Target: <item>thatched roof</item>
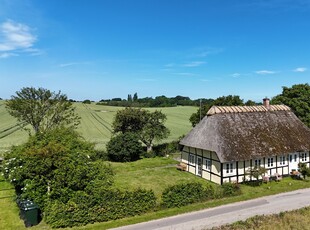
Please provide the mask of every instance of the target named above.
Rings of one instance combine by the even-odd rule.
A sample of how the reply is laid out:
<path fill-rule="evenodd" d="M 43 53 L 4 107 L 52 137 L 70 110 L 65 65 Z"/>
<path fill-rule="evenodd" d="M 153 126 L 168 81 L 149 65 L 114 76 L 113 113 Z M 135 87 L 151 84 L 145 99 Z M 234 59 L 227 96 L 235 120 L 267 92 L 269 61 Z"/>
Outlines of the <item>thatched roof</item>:
<path fill-rule="evenodd" d="M 232 106 L 228 108 L 227 106 L 214 106 L 209 111 L 207 116 L 198 124 L 180 141 L 181 145 L 212 151 L 216 152 L 221 162 L 238 161 L 278 155 L 290 153 L 298 151 L 310 151 L 310 129 L 303 124 L 287 106 L 272 106 L 268 109 L 262 108 L 265 106 Z"/>

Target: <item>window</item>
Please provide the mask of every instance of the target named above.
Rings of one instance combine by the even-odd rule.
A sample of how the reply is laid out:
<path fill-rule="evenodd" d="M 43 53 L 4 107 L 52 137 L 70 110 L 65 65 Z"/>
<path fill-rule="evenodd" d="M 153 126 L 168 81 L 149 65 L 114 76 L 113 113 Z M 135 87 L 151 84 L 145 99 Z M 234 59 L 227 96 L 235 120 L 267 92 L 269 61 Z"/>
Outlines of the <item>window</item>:
<path fill-rule="evenodd" d="M 279 159 L 279 164 L 281 165 L 285 165 L 285 156 L 280 156 Z"/>
<path fill-rule="evenodd" d="M 307 153 L 301 153 L 301 161 L 304 162 L 307 160 Z"/>
<path fill-rule="evenodd" d="M 189 163 L 191 164 L 195 164 L 195 155 L 189 154 Z"/>
<path fill-rule="evenodd" d="M 206 159 L 205 164 L 206 162 L 206 170 L 211 171 L 211 160 L 210 159 Z"/>
<path fill-rule="evenodd" d="M 273 161 L 274 161 L 273 157 L 269 158 L 268 159 L 268 167 L 273 167 Z"/>
<path fill-rule="evenodd" d="M 294 154 L 294 161 L 297 162 L 297 154 Z"/>
<path fill-rule="evenodd" d="M 260 167 L 261 163 L 261 160 L 260 159 L 256 159 L 254 162 L 254 166 L 256 167 Z"/>
<path fill-rule="evenodd" d="M 233 171 L 233 163 L 227 163 L 226 166 L 226 173 L 232 173 Z"/>

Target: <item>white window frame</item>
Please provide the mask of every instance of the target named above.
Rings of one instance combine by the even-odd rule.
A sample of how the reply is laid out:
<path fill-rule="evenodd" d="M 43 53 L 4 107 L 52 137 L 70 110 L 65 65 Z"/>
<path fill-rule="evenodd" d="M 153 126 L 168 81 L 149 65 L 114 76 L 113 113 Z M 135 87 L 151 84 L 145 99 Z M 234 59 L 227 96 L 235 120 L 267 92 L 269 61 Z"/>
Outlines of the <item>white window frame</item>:
<path fill-rule="evenodd" d="M 302 162 L 306 162 L 307 160 L 307 153 L 304 152 L 300 154 L 300 161 Z"/>
<path fill-rule="evenodd" d="M 226 163 L 226 169 L 225 170 L 226 174 L 232 174 L 233 172 L 233 163 Z"/>
<path fill-rule="evenodd" d="M 195 165 L 196 161 L 195 160 L 195 155 L 191 154 L 189 154 L 189 163 L 193 165 Z"/>
<path fill-rule="evenodd" d="M 280 156 L 279 159 L 279 165 L 285 165 L 286 163 L 286 157 L 284 156 Z"/>
<path fill-rule="evenodd" d="M 211 165 L 212 167 L 211 159 L 206 159 L 205 162 L 205 168 L 207 171 L 211 171 Z"/>
<path fill-rule="evenodd" d="M 255 159 L 254 162 L 254 166 L 256 167 L 260 167 L 261 165 L 261 159 Z"/>
<path fill-rule="evenodd" d="M 274 161 L 274 157 L 271 157 L 267 159 L 267 166 L 270 167 L 268 168 L 273 167 Z"/>

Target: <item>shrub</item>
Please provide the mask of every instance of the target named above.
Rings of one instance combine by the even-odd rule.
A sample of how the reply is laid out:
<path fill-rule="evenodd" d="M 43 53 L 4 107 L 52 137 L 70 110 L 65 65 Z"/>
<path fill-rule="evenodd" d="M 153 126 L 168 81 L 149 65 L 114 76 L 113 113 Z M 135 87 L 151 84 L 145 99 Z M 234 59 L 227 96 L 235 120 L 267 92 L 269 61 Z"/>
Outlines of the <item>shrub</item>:
<path fill-rule="evenodd" d="M 163 191 L 162 198 L 162 206 L 167 208 L 174 207 L 179 207 L 193 203 L 206 200 L 212 197 L 214 193 L 214 189 L 210 186 L 206 188 L 204 188 L 202 184 L 197 182 L 192 182 L 188 183 L 184 183 L 175 185 L 168 187 Z"/>
<path fill-rule="evenodd" d="M 225 182 L 227 183 L 223 183 L 221 187 L 222 188 L 223 196 L 233 196 L 241 194 L 241 189 L 239 184 L 237 183 L 231 183 Z"/>
<path fill-rule="evenodd" d="M 79 226 L 89 223 L 108 221 L 141 214 L 150 210 L 156 205 L 156 198 L 152 190 L 144 190 L 140 189 L 133 191 L 108 190 L 103 188 L 91 194 L 88 194 L 84 192 L 76 192 L 72 198 L 67 202 L 60 202 L 59 200 L 51 201 L 47 204 L 45 219 L 50 226 L 54 228 Z"/>
<path fill-rule="evenodd" d="M 124 132 L 126 133 L 121 133 L 114 137 L 108 142 L 106 147 L 107 149 L 107 155 L 109 160 L 117 162 L 126 162 L 138 160 L 143 151 L 141 143 L 140 143 L 137 135 L 133 133 L 129 132 Z"/>

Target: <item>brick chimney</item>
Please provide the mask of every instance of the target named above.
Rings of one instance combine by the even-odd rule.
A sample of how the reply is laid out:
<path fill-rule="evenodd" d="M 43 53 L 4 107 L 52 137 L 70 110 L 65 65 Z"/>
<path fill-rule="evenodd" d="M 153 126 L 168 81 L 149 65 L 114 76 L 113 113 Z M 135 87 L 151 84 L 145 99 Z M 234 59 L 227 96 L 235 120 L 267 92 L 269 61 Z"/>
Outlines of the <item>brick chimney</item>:
<path fill-rule="evenodd" d="M 263 99 L 263 104 L 269 111 L 270 107 L 270 99 L 266 97 L 266 98 Z"/>

